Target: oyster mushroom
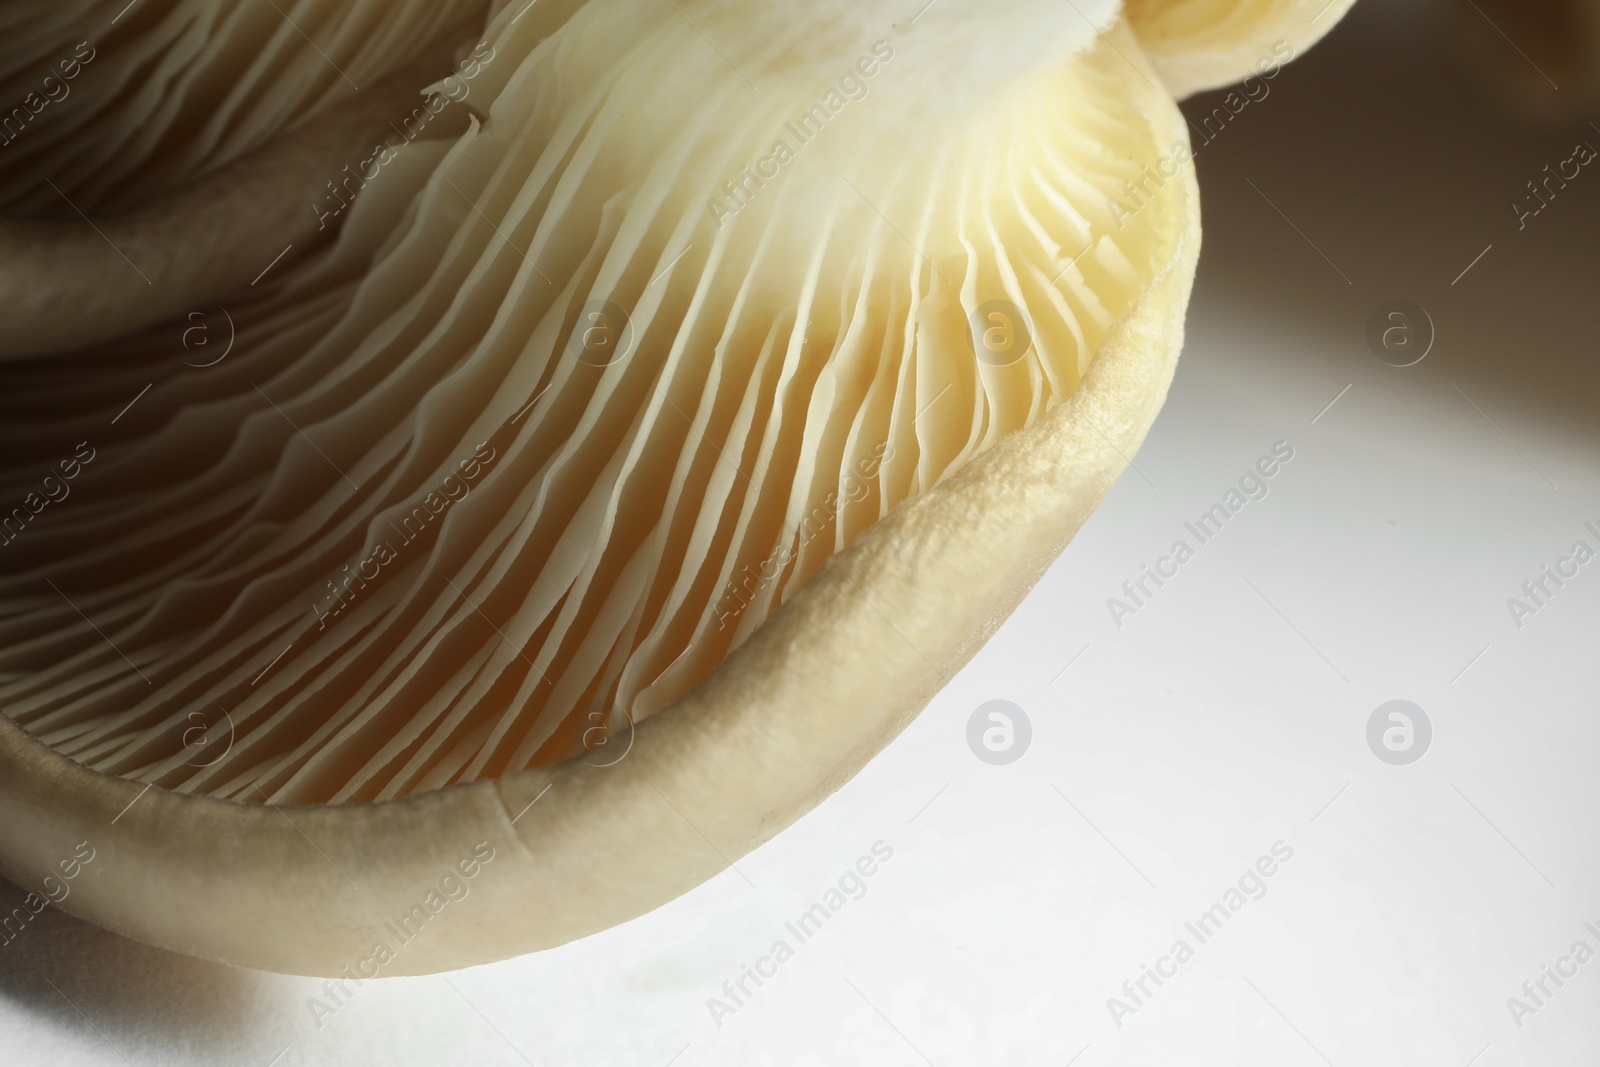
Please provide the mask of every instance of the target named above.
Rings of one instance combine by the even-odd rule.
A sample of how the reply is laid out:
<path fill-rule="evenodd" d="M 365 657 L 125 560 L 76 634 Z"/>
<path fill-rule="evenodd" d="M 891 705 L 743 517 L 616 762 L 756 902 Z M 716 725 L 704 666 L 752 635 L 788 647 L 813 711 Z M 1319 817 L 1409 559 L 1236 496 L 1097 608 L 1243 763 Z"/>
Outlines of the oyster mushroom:
<path fill-rule="evenodd" d="M 0 524 L 0 869 L 25 885 L 87 840 L 98 867 L 64 902 L 75 914 L 167 948 L 265 969 L 319 975 L 422 974 L 556 945 L 637 916 L 716 874 L 823 799 L 892 739 L 1018 603 L 1122 471 L 1160 408 L 1175 365 L 1200 233 L 1184 118 L 1115 3 L 945 0 L 912 18 L 885 5 L 592 1 L 498 7 L 478 40 L 442 37 L 457 65 L 426 98 L 457 119 L 374 150 L 330 240 L 212 308 L 144 332 L 98 307 L 80 331 L 26 335 L 3 365 L 1 490 L 23 510 Z M 226 154 L 130 213 L 227 196 L 220 174 L 260 175 L 264 205 L 304 177 L 316 116 Z M 392 924 L 472 869 L 471 905 L 424 910 L 427 934 L 398 943 Z M 319 141 L 332 178 L 364 118 Z M 146 231 L 153 251 L 189 232 L 171 215 Z M 199 305 L 216 297 L 186 274 L 168 285 Z M 229 345 L 196 357 L 187 329 Z M 223 217 L 227 232 L 261 233 L 257 220 Z"/>
<path fill-rule="evenodd" d="M 1150 61 L 1178 98 L 1238 82 L 1291 59 L 1325 35 L 1351 7 L 1355 0 L 1127 0 L 1126 13 Z"/>

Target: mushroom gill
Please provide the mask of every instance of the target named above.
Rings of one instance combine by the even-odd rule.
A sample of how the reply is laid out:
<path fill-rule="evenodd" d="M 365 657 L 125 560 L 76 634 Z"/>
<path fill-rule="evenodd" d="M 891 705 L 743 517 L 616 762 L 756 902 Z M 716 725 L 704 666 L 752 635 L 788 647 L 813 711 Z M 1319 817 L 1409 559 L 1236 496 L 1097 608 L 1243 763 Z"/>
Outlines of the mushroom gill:
<path fill-rule="evenodd" d="M 9 548 L 0 696 L 13 719 L 56 750 L 96 770 L 187 792 L 298 803 L 383 799 L 546 764 L 583 752 L 585 734 L 639 720 L 688 691 L 842 547 L 899 501 L 916 495 L 1074 391 L 1100 339 L 1170 254 L 1182 220 L 1167 202 L 1116 225 L 1106 206 L 1175 148 L 1126 106 L 1133 42 L 1122 28 L 1078 63 L 1070 32 L 1052 61 L 935 102 L 919 35 L 865 41 L 833 71 L 786 43 L 756 45 L 728 63 L 704 63 L 698 30 L 670 9 L 643 20 L 629 4 L 589 4 L 515 63 L 520 38 L 495 46 L 474 87 L 494 103 L 419 186 L 415 209 L 340 315 L 312 344 L 292 311 L 241 335 L 239 345 L 268 349 L 253 374 L 159 381 L 76 488 L 85 502 Z M 173 744 L 194 709 L 225 708 L 237 734 L 229 760 L 199 769 Z M 12 394 L 8 430 L 36 442 L 63 418 L 45 404 L 79 401 L 43 368 L 37 392 Z M 77 414 L 68 437 L 96 438 L 127 396 Z M 708 11 L 702 30 L 732 39 L 736 10 Z M 588 71 L 596 40 L 632 53 Z M 911 108 L 939 109 L 940 131 L 905 120 Z M 533 14 L 511 31 L 532 42 L 544 28 Z M 37 460 L 6 473 L 21 491 Z"/>
<path fill-rule="evenodd" d="M 473 6 L 300 2 L 321 40 L 382 93 L 340 102 L 339 62 L 289 47 L 281 28 L 180 3 L 140 14 L 125 54 L 94 60 L 148 93 L 92 96 L 0 184 L 13 256 L 0 285 L 39 293 L 0 345 L 0 766 L 0 802 L 23 814 L 0 832 L 0 865 L 16 872 L 149 785 L 155 793 L 119 821 L 120 888 L 74 893 L 74 908 L 136 937 L 258 966 L 329 973 L 413 874 L 474 832 L 514 841 L 520 892 L 488 900 L 509 927 L 479 920 L 403 965 L 413 973 L 561 942 L 660 904 L 786 825 L 879 750 L 996 626 L 1086 517 L 1142 439 L 1172 375 L 1198 243 L 1198 205 L 1183 118 L 1114 2 L 944 0 L 913 18 L 884 4 L 596 0 L 497 5 L 480 37 L 459 33 Z M 186 928 L 150 905 L 159 888 L 232 884 L 236 901 Z M 65 15 L 0 49 L 6 86 L 73 33 Z M 38 191 L 36 179 L 68 168 L 113 257 Z M 314 835 L 352 894 L 272 820 L 278 805 L 302 805 L 293 829 Z M 412 114 L 421 100 L 428 119 L 354 153 L 386 106 Z M 507 818 L 525 793 L 556 784 L 538 823 Z M 302 253 L 267 263 L 288 227 L 299 227 Z M 171 268 L 140 300 L 140 260 Z M 622 764 L 581 758 L 626 736 Z M 229 925 L 244 901 L 257 919 L 252 932 Z M 275 222 L 299 198 L 299 222 Z"/>

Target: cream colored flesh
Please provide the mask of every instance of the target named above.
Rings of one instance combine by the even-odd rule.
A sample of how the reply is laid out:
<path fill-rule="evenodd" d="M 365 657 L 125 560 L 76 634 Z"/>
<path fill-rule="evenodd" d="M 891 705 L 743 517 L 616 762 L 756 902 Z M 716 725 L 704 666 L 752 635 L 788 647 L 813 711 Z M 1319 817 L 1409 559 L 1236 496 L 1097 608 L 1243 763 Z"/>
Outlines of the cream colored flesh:
<path fill-rule="evenodd" d="M 22 687 L 26 729 L 0 716 L 0 872 L 25 887 L 86 841 L 96 850 L 93 875 L 76 881 L 64 909 L 135 938 L 197 956 L 287 973 L 360 976 L 381 942 L 383 975 L 425 974 L 562 944 L 644 914 L 723 871 L 837 789 L 890 741 L 983 644 L 1070 540 L 1133 455 L 1164 401 L 1199 251 L 1199 204 L 1185 152 L 1172 175 L 1139 196 L 1118 191 L 1140 168 L 1170 161 L 1188 140 L 1182 117 L 1158 80 L 1181 92 L 1252 72 L 1262 36 L 1298 30 L 1296 4 L 1134 6 L 1137 42 L 1124 26 L 1077 24 L 1054 5 L 1049 24 L 1078 41 L 1063 59 L 1119 82 L 1125 118 L 1108 122 L 1089 114 L 1069 138 L 1089 170 L 1070 176 L 1073 195 L 1027 201 L 983 183 L 981 167 L 954 175 L 917 207 L 902 195 L 943 159 L 917 156 L 919 135 L 940 132 L 937 94 L 909 91 L 891 109 L 860 121 L 883 154 L 855 153 L 844 138 L 817 142 L 789 175 L 844 173 L 858 180 L 854 198 L 818 197 L 815 182 L 777 186 L 739 210 L 731 236 L 686 253 L 677 270 L 699 271 L 691 306 L 667 263 L 681 243 L 616 226 L 627 197 L 648 184 L 626 180 L 659 170 L 651 159 L 602 156 L 601 175 L 621 175 L 607 197 L 599 247 L 560 227 L 597 206 L 583 202 L 578 172 L 541 190 L 529 175 L 575 164 L 539 156 L 543 140 L 567 135 L 539 112 L 564 86 L 518 58 L 549 46 L 540 17 L 552 10 L 500 4 L 490 30 L 505 59 L 481 78 L 472 129 L 455 142 L 419 144 L 350 216 L 338 245 L 293 271 L 279 294 L 256 307 L 262 351 L 309 352 L 325 375 L 340 359 L 340 335 L 375 366 L 389 358 L 374 341 L 412 330 L 415 364 L 496 370 L 478 354 L 498 344 L 514 368 L 479 421 L 457 420 L 447 457 L 554 378 L 534 367 L 537 346 L 564 345 L 537 317 L 540 265 L 577 255 L 558 275 L 641 292 L 662 278 L 664 323 L 777 315 L 836 276 L 883 275 L 911 281 L 926 305 L 916 317 L 915 360 L 885 400 L 912 463 L 883 472 L 896 487 L 805 557 L 781 589 L 769 590 L 738 622 L 738 633 L 706 645 L 680 623 L 657 627 L 653 658 L 623 670 L 636 630 L 615 622 L 616 604 L 627 604 L 627 571 L 595 566 L 603 596 L 585 625 L 617 627 L 611 654 L 541 661 L 561 681 L 583 680 L 565 706 L 580 708 L 589 686 L 624 686 L 640 722 L 613 763 L 610 749 L 525 770 L 529 747 L 465 762 L 444 748 L 394 775 L 403 751 L 319 751 L 317 737 L 293 738 L 301 756 L 259 742 L 277 719 L 265 687 L 238 756 L 215 772 L 183 751 L 153 763 L 147 753 L 187 705 L 140 707 L 140 689 L 98 717 L 84 711 L 106 703 L 87 670 L 109 678 L 123 668 L 86 650 L 82 667 L 55 665 L 64 693 L 57 703 L 13 669 L 0 683 Z M 1040 323 L 1038 366 L 1015 381 L 974 366 L 965 305 L 986 297 L 1019 297 Z M 878 329 L 893 299 L 840 285 L 820 303 L 837 396 L 855 379 L 838 369 L 869 366 L 870 323 Z M 489 568 L 506 527 L 472 526 L 468 517 L 442 552 L 452 566 L 472 561 L 471 597 L 451 597 L 449 625 L 464 634 L 490 589 L 520 590 L 516 572 Z M 732 94 L 715 131 L 726 157 L 690 153 L 672 164 L 692 177 L 748 161 L 772 115 L 743 111 Z M 476 859 L 470 894 L 402 945 L 391 925 Z M 906 434 L 906 420 L 953 383 L 981 431 L 953 425 Z M 462 697 L 422 712 L 392 695 L 373 700 L 354 723 L 444 722 Z M 751 451 L 826 487 L 828 449 Z M 491 293 L 496 343 L 459 342 L 460 307 Z M 621 142 L 671 156 L 671 99 Z M 720 456 L 749 420 L 713 418 L 715 403 L 687 417 Z M 740 6 L 719 0 L 692 5 L 699 30 L 727 42 Z M 722 517 L 692 499 L 681 506 L 705 528 L 750 528 L 760 503 Z M 769 104 L 781 83 L 782 50 L 732 52 L 764 78 Z M 504 628 L 526 645 L 539 626 L 492 622 L 483 655 L 510 662 Z M 746 355 L 762 342 L 734 329 L 711 339 L 741 354 L 731 367 L 757 381 Z M 716 303 L 718 256 L 747 279 L 737 301 Z M 934 281 L 954 256 L 972 256 L 958 297 Z M 816 44 L 825 70 L 854 32 L 797 36 Z M 397 457 L 411 449 L 399 424 L 365 431 Z M 330 475 L 327 515 L 364 515 Z M 937 50 L 899 53 L 900 70 L 937 72 Z M 770 544 L 757 536 L 729 551 L 727 567 L 762 556 Z M 605 52 L 585 52 L 580 38 L 554 68 L 570 73 Z M 607 449 L 651 431 L 648 417 L 624 434 L 586 432 Z M 1008 81 L 998 58 L 1016 54 L 1003 39 L 976 77 Z M 1034 116 L 1050 103 L 1008 102 L 1002 89 L 996 116 Z M 688 445 L 670 485 L 704 480 Z M 515 440 L 536 459 L 536 407 Z M 717 91 L 739 92 L 738 77 L 709 65 Z M 978 123 L 966 147 L 1005 146 Z M 705 235 L 688 213 L 666 235 Z M 1066 279 L 1058 300 L 1028 278 Z M 363 486 L 391 461 L 378 457 L 356 475 Z M 1014 0 L 1019 27 L 1045 9 Z M 816 499 L 798 490 L 788 505 L 804 515 Z M 239 662 L 261 663 L 256 644 L 240 644 Z M 890 81 L 877 83 L 875 101 L 896 103 Z M 689 368 L 688 379 L 729 373 L 727 367 Z M 299 476 L 316 466 L 306 448 L 292 467 Z M 588 385 L 561 401 L 583 411 Z M 834 244 L 803 242 L 814 232 L 839 235 Z M 980 16 L 950 39 L 974 39 Z M 668 602 L 693 606 L 687 583 Z M 309 389 L 304 410 L 330 409 Z M 587 23 L 596 41 L 618 30 Z M 634 55 L 636 64 L 662 61 L 666 53 Z M 1029 265 L 1021 248 L 1050 251 Z"/>
<path fill-rule="evenodd" d="M 1302 53 L 1333 28 L 1353 4 L 1355 0 L 1128 0 L 1126 13 L 1150 60 L 1174 95 L 1180 99 L 1199 92 L 1232 84 L 1269 70 L 1275 74 L 1277 67 Z"/>
<path fill-rule="evenodd" d="M 265 147 L 133 211 L 90 219 L 57 220 L 0 219 L 0 292 L 6 293 L 7 311 L 0 323 L 0 357 L 32 356 L 85 347 L 183 317 L 185 313 L 248 289 L 271 268 L 281 274 L 336 234 L 309 208 L 327 196 L 326 183 L 347 165 L 356 169 L 389 132 L 390 117 L 414 106 L 422 71 L 438 72 L 432 64 L 390 78 Z"/>
<path fill-rule="evenodd" d="M 274 322 L 240 344 L 242 365 L 161 380 L 107 446 L 46 539 L 30 531 L 6 547 L 15 572 L 0 576 L 0 704 L 36 738 L 92 769 L 194 794 L 298 804 L 389 799 L 580 756 L 592 726 L 618 731 L 681 698 L 859 533 L 1071 395 L 1102 337 L 1169 257 L 1181 219 L 1156 189 L 1181 171 L 1184 139 L 1150 126 L 1167 102 L 1121 28 L 1104 44 L 1070 12 L 1056 44 L 1032 43 L 1028 68 L 1001 68 L 978 43 L 970 98 L 953 94 L 940 75 L 988 20 L 1004 18 L 954 0 L 894 40 L 868 38 L 821 62 L 768 33 L 735 47 L 737 4 L 694 12 L 734 58 L 707 68 L 701 33 L 666 7 L 644 22 L 630 5 L 609 0 L 547 24 L 534 9 L 487 49 L 474 88 L 484 112 L 431 169 L 394 174 L 419 149 L 407 147 L 373 179 L 372 194 L 411 193 L 413 206 L 334 321 L 314 331 L 293 320 L 311 286 L 286 280 Z M 1029 312 L 1031 344 L 1003 362 L 978 357 L 971 320 L 996 301 Z M 75 388 L 39 386 L 31 437 L 94 433 L 118 414 L 72 411 Z M 598 300 L 630 310 L 618 358 L 593 363 L 573 353 Z M 233 742 L 227 760 L 203 761 L 178 744 L 194 712 L 227 713 Z M 831 94 L 840 113 L 801 144 L 792 131 Z M 773 177 L 741 202 L 727 190 L 753 163 Z M 758 163 L 781 136 L 799 153 L 785 163 Z M 1019 23 L 1037 0 L 1018 0 L 1008 19 Z M 47 577 L 72 600 L 40 598 Z"/>
<path fill-rule="evenodd" d="M 8 878 L 30 885 L 83 840 L 95 846 L 99 873 L 76 884 L 65 909 L 160 947 L 267 970 L 333 976 L 369 957 L 376 942 L 397 943 L 384 924 L 407 912 L 482 841 L 497 854 L 472 882 L 472 895 L 394 956 L 384 975 L 421 974 L 496 960 L 573 940 L 643 914 L 715 875 L 837 789 L 890 741 L 1000 624 L 1078 529 L 1122 470 L 1159 410 L 1176 364 L 1199 241 L 1196 188 L 1190 178 L 1180 187 L 1187 224 L 1171 263 L 1102 344 L 1082 388 L 1041 422 L 1006 439 L 942 485 L 897 509 L 838 556 L 696 690 L 638 727 L 630 755 L 606 769 L 575 762 L 383 803 L 281 809 L 170 793 L 86 771 L 0 721 L 0 852 Z"/>
<path fill-rule="evenodd" d="M 8 110 L 0 172 L 0 214 L 16 218 L 77 219 L 62 195 L 91 216 L 124 214 L 202 179 L 322 116 L 360 104 L 362 94 L 416 63 L 448 66 L 458 45 L 475 40 L 484 23 L 487 0 L 275 0 L 271 3 L 218 4 L 209 0 L 141 0 L 132 7 L 95 0 L 15 0 L 0 6 L 0 106 L 25 108 L 25 117 Z"/>

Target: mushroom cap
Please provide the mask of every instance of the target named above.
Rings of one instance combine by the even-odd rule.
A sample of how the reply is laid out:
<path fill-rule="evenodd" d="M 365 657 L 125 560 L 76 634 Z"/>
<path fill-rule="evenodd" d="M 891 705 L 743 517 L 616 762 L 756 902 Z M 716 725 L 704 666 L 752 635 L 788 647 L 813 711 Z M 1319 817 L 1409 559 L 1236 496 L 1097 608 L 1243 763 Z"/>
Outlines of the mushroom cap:
<path fill-rule="evenodd" d="M 1276 69 L 1310 47 L 1335 26 L 1355 0 L 1126 0 L 1127 17 L 1152 64 L 1178 99 L 1255 77 L 1276 75 Z"/>
<path fill-rule="evenodd" d="M 816 5 L 802 34 L 766 33 L 780 5 L 706 1 L 644 16 L 623 0 L 497 8 L 484 39 L 428 99 L 470 103 L 463 132 L 397 143 L 343 215 L 337 237 L 238 308 L 237 357 L 171 373 L 123 407 L 171 344 L 163 331 L 100 342 L 82 352 L 14 361 L 2 487 L 23 488 L 66 438 L 103 441 L 50 535 L 24 528 L 3 547 L 13 568 L 0 577 L 0 871 L 26 885 L 87 840 L 98 868 L 62 905 L 79 916 L 170 949 L 268 970 L 333 976 L 382 954 L 382 974 L 423 974 L 554 946 L 641 915 L 711 877 L 814 807 L 889 742 L 1010 613 L 1123 471 L 1161 406 L 1174 368 L 1199 246 L 1198 197 L 1183 118 L 1113 5 L 951 1 L 874 41 L 863 7 Z M 394 923 L 443 891 L 443 879 L 472 878 L 472 906 L 435 912 L 425 936 L 399 939 Z M 425 532 L 396 543 L 391 573 L 349 585 L 409 514 Z M 85 388 L 81 367 L 101 367 L 106 384 Z M 306 609 L 324 581 L 334 598 Z"/>

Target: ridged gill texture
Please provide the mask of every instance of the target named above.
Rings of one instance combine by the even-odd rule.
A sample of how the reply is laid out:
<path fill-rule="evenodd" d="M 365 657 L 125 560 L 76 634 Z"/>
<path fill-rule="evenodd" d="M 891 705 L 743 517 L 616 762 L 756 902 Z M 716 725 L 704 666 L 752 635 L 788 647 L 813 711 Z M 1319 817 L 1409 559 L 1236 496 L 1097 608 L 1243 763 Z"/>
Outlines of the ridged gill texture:
<path fill-rule="evenodd" d="M 505 6 L 429 100 L 467 126 L 458 137 L 403 129 L 363 174 L 352 206 L 334 193 L 317 208 L 340 216 L 339 242 L 220 310 L 84 354 L 8 363 L 0 416 L 0 707 L 37 738 L 93 769 L 174 789 L 252 802 L 317 803 L 398 797 L 593 753 L 695 686 L 841 549 L 897 504 L 919 494 L 1074 392 L 1104 334 L 1169 259 L 1180 223 L 1158 190 L 1187 164 L 1187 145 L 1160 143 L 1144 102 L 1166 97 L 1109 4 L 944 3 L 899 24 L 878 4 L 786 14 L 792 33 L 769 32 L 776 4 L 590 2 Z M 106 182 L 74 187 L 98 202 L 166 138 L 181 141 L 180 171 L 241 150 L 252 122 L 275 128 L 338 88 L 325 68 L 313 86 L 276 75 L 263 55 L 259 85 L 233 89 L 231 118 L 181 120 L 206 76 L 181 62 L 155 133 L 100 147 L 62 132 L 33 151 L 77 152 Z M 383 15 L 392 56 L 469 8 L 460 4 Z M 151 57 L 179 55 L 184 37 L 163 22 Z M 36 203 L 21 181 L 0 189 L 7 203 Z M 351 43 L 349 70 L 382 67 Z"/>
<path fill-rule="evenodd" d="M 487 0 L 253 0 L 249 3 L 173 0 L 109 3 L 99 0 L 65 0 L 57 3 L 17 3 L 0 6 L 0 102 L 10 108 L 0 115 L 0 215 L 75 218 L 75 211 L 119 211 L 225 165 L 411 65 L 481 32 Z"/>

